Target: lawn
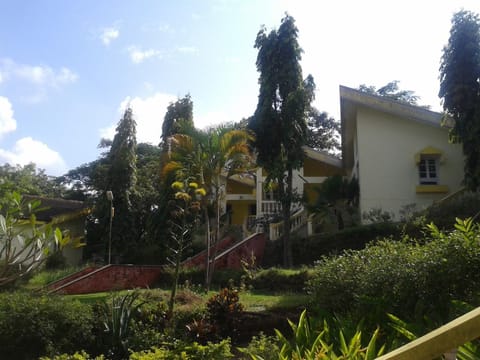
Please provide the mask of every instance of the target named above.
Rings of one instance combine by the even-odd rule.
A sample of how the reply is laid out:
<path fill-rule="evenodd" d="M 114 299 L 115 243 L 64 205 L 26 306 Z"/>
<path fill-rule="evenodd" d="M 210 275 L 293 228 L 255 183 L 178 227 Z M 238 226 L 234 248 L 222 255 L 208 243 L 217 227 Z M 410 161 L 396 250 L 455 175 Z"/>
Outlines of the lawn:
<path fill-rule="evenodd" d="M 263 292 L 249 291 L 239 293 L 240 302 L 244 305 L 246 311 L 255 312 L 269 311 L 276 312 L 301 308 L 304 308 L 308 301 L 308 296 L 304 294 L 293 293 L 275 294 Z M 218 293 L 212 290 L 208 293 L 194 293 L 183 290 L 179 290 L 177 298 L 179 298 L 177 301 L 178 306 L 189 306 L 201 303 L 205 304 L 209 298 Z M 70 296 L 84 303 L 93 303 L 106 299 L 110 293 L 107 292 L 73 295 Z M 169 290 L 153 289 L 151 290 L 141 290 L 152 295 L 152 298 L 164 301 L 169 297 Z"/>

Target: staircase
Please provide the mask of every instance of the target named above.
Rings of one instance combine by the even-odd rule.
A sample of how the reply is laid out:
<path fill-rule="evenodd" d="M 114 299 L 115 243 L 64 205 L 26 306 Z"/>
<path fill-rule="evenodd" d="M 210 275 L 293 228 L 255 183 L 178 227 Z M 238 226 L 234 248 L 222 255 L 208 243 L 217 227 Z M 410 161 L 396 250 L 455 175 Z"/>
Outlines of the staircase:
<path fill-rule="evenodd" d="M 232 237 L 227 237 L 211 247 L 210 254 L 216 254 L 214 260 L 216 269 L 223 269 L 227 268 L 232 269 L 242 269 L 242 261 L 248 261 L 254 256 L 257 262 L 261 262 L 264 253 L 266 242 L 266 236 L 262 233 L 255 233 L 239 241 L 235 241 Z M 182 266 L 191 267 L 205 268 L 207 259 L 207 250 L 205 250 L 182 262 Z"/>

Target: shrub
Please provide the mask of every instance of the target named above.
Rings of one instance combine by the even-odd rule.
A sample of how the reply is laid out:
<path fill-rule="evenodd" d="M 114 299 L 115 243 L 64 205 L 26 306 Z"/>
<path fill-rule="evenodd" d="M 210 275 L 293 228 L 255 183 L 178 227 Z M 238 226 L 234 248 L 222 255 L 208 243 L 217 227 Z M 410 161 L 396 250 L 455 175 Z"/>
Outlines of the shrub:
<path fill-rule="evenodd" d="M 56 251 L 48 256 L 45 262 L 45 267 L 47 270 L 64 269 L 67 265 L 67 261 L 65 257 L 62 253 L 61 251 Z"/>
<path fill-rule="evenodd" d="M 84 351 L 79 351 L 81 352 L 76 352 L 72 355 L 66 354 L 56 355 L 52 357 L 42 357 L 38 360 L 105 360 L 104 356 L 102 355 L 101 355 L 97 357 L 92 357 Z"/>
<path fill-rule="evenodd" d="M 251 340 L 246 348 L 239 348 L 239 351 L 253 359 L 259 358 L 265 360 L 274 360 L 278 359 L 278 354 L 280 349 L 278 345 L 278 339 L 273 336 L 267 336 L 261 332 L 258 336 L 253 336 Z"/>
<path fill-rule="evenodd" d="M 233 358 L 233 354 L 231 352 L 231 348 L 229 340 L 224 340 L 218 343 L 209 343 L 206 345 L 202 345 L 195 342 L 190 344 L 181 342 L 174 343 L 171 348 L 159 347 L 155 347 L 150 350 L 132 353 L 129 359 L 132 360 L 174 360 L 187 359 L 210 360 L 220 360 Z"/>
<path fill-rule="evenodd" d="M 431 240 L 422 245 L 414 242 L 395 242 L 384 240 L 359 251 L 348 251 L 337 257 L 329 258 L 325 257 L 316 265 L 314 278 L 309 282 L 309 289 L 313 295 L 315 304 L 320 308 L 332 312 L 351 313 L 359 317 L 370 316 L 376 321 L 387 312 L 392 313 L 409 322 L 417 313 L 428 314 L 432 317 L 440 317 L 444 321 L 448 321 L 451 301 L 455 299 L 474 303 L 480 283 L 480 246 L 477 239 L 480 234 L 478 226 L 473 226 L 468 222 L 459 221 L 455 232 L 448 234 L 443 233 L 434 227 L 429 228 L 432 232 Z"/>
<path fill-rule="evenodd" d="M 326 321 L 319 325 L 307 318 L 306 311 L 303 311 L 299 319 L 297 325 L 289 320 L 292 335 L 286 336 L 276 329 L 277 338 L 280 345 L 280 351 L 270 355 L 269 359 L 277 359 L 281 360 L 294 359 L 303 359 L 307 360 L 322 359 L 372 360 L 381 355 L 384 351 L 383 345 L 378 351 L 376 342 L 379 334 L 378 328 L 366 344 L 362 339 L 361 332 L 358 328 L 355 333 L 350 337 L 344 334 L 342 329 L 338 329 L 338 337 Z M 251 359 L 258 360 L 264 359 L 254 351 L 243 350 L 253 358 Z"/>
<path fill-rule="evenodd" d="M 94 318 L 90 307 L 77 301 L 73 301 L 63 297 L 55 296 L 50 297 L 44 296 L 34 296 L 30 294 L 17 292 L 9 294 L 5 293 L 0 294 L 0 344 L 1 358 L 10 359 L 33 359 L 45 355 L 51 355 L 64 352 L 72 352 L 84 348 L 93 343 Z"/>
<path fill-rule="evenodd" d="M 435 203 L 426 209 L 423 214 L 427 223 L 435 223 L 439 228 L 444 230 L 449 229 L 453 229 L 456 217 L 464 219 L 474 217 L 480 210 L 480 192 L 466 192 L 459 195 L 441 202 Z"/>
<path fill-rule="evenodd" d="M 256 273 L 250 281 L 250 285 L 256 290 L 260 290 L 284 292 L 304 292 L 306 283 L 313 275 L 313 271 L 306 268 L 295 270 L 289 270 L 278 268 L 268 268 L 270 269 L 261 270 Z"/>
<path fill-rule="evenodd" d="M 106 344 L 108 344 L 109 356 L 118 359 L 123 359 L 128 353 L 128 347 L 131 334 L 131 329 L 132 319 L 135 313 L 138 312 L 143 303 L 137 301 L 140 295 L 138 292 L 128 292 L 130 293 L 120 295 L 116 294 L 112 295 L 109 300 L 103 303 L 101 314 L 105 326 Z"/>
<path fill-rule="evenodd" d="M 206 305 L 207 309 L 207 315 L 208 319 L 216 328 L 220 335 L 225 336 L 233 336 L 237 329 L 238 322 L 243 312 L 243 306 L 239 301 L 238 291 L 227 288 L 223 288 L 219 293 L 214 295 L 208 300 Z"/>

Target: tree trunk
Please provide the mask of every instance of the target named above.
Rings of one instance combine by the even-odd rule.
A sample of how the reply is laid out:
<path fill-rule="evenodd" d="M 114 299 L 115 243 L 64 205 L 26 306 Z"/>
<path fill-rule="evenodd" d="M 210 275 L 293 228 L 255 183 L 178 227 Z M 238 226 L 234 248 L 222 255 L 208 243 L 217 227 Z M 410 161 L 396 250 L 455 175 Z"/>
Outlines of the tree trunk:
<path fill-rule="evenodd" d="M 285 267 L 290 267 L 293 265 L 291 244 L 290 239 L 291 217 L 290 210 L 292 202 L 292 195 L 293 187 L 292 183 L 293 179 L 293 170 L 288 168 L 287 175 L 286 184 L 286 189 L 284 188 L 282 199 L 283 223 L 284 226 L 283 231 L 283 262 Z"/>

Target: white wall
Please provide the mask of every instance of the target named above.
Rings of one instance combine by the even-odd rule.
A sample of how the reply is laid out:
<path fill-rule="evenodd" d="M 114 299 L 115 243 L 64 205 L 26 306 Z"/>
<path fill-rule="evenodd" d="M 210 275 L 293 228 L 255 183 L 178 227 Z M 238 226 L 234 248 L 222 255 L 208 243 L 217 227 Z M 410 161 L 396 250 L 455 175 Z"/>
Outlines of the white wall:
<path fill-rule="evenodd" d="M 362 213 L 372 208 L 380 208 L 394 213 L 396 221 L 400 219 L 399 211 L 403 206 L 414 203 L 420 208 L 427 206 L 435 200 L 445 197 L 447 193 L 437 194 L 416 194 L 416 187 L 419 183 L 418 170 L 414 155 L 428 146 L 443 150 L 445 161 L 439 166 L 439 185 L 447 185 L 451 193 L 460 188 L 463 177 L 463 158 L 460 144 L 448 144 L 448 130 L 409 120 L 366 108 L 359 107 L 357 114 L 357 135 L 359 170 L 360 194 L 360 209 Z"/>

